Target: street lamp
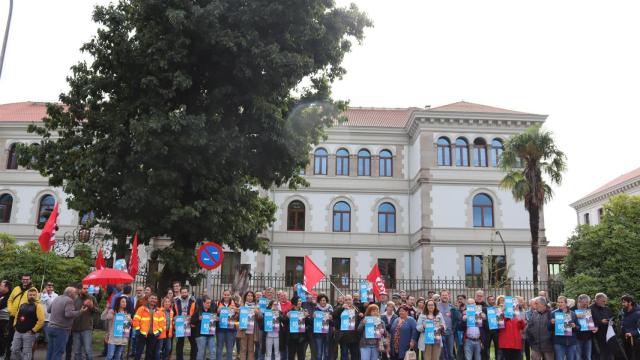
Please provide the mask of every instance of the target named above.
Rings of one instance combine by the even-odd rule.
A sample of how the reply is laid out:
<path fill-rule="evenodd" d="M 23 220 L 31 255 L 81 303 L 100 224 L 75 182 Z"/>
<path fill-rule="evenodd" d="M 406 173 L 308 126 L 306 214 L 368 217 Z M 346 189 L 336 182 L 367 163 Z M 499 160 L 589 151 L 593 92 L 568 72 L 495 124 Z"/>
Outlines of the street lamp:
<path fill-rule="evenodd" d="M 4 37 L 2 49 L 0 53 L 0 79 L 1 77 L 2 71 L 5 55 L 10 27 L 12 14 L 13 6 L 13 0 L 9 0 L 9 9 L 7 22 Z"/>
<path fill-rule="evenodd" d="M 505 273 L 509 272 L 508 271 L 507 261 L 506 250 L 506 245 L 504 240 L 499 230 L 497 230 L 496 229 L 495 234 L 498 235 L 503 246 L 503 254 Z M 507 288 L 507 295 L 510 295 L 511 290 L 509 285 Z"/>

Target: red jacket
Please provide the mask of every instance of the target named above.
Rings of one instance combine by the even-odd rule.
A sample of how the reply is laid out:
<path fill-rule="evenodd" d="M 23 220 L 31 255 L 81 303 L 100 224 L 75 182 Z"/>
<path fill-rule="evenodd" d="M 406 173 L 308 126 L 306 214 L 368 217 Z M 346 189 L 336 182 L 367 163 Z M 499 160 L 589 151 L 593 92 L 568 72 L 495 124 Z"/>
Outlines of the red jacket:
<path fill-rule="evenodd" d="M 522 350 L 522 341 L 521 330 L 525 329 L 526 322 L 522 319 L 517 319 L 519 320 L 505 318 L 505 327 L 499 330 L 499 349 L 513 349 Z"/>

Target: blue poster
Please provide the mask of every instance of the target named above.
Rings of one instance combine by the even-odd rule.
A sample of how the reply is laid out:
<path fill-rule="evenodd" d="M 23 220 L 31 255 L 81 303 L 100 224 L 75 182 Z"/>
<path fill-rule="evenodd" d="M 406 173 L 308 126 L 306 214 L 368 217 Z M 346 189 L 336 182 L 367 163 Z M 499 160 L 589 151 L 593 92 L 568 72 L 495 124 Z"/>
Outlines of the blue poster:
<path fill-rule="evenodd" d="M 264 313 L 264 331 L 266 332 L 270 332 L 274 331 L 273 326 L 273 311 L 271 310 L 266 310 Z"/>
<path fill-rule="evenodd" d="M 220 310 L 220 327 L 221 329 L 225 329 L 232 328 L 232 323 L 231 325 L 229 320 L 230 316 L 230 311 L 228 308 L 224 307 Z"/>
<path fill-rule="evenodd" d="M 560 311 L 556 311 L 554 316 L 555 322 L 555 335 L 558 336 L 565 336 L 565 322 L 564 313 Z"/>
<path fill-rule="evenodd" d="M 259 300 L 259 306 L 260 312 L 263 312 L 263 314 L 266 310 L 268 302 L 268 299 L 265 297 L 261 297 Z"/>
<path fill-rule="evenodd" d="M 180 315 L 175 317 L 175 337 L 185 337 L 185 317 L 184 315 Z"/>
<path fill-rule="evenodd" d="M 307 302 L 307 295 L 301 284 L 296 284 L 298 297 L 300 298 L 302 302 Z"/>
<path fill-rule="evenodd" d="M 435 343 L 435 324 L 433 320 L 431 320 L 427 319 L 425 323 L 425 344 L 430 345 L 436 344 Z"/>
<path fill-rule="evenodd" d="M 365 319 L 365 338 L 368 339 L 372 339 L 376 338 L 375 329 L 375 318 L 372 316 L 367 316 Z"/>
<path fill-rule="evenodd" d="M 467 305 L 466 307 L 467 323 L 467 327 L 476 327 L 476 306 L 474 305 Z"/>
<path fill-rule="evenodd" d="M 215 334 L 215 331 L 214 318 L 212 313 L 202 313 L 202 317 L 200 331 L 201 335 L 211 335 Z"/>
<path fill-rule="evenodd" d="M 249 308 L 245 306 L 240 307 L 239 322 L 239 329 L 243 329 L 243 330 L 248 328 L 249 316 Z"/>
<path fill-rule="evenodd" d="M 296 333 L 300 332 L 299 325 L 299 318 L 300 314 L 299 311 L 290 311 L 289 314 L 290 328 L 290 332 L 292 333 Z"/>
<path fill-rule="evenodd" d="M 313 329 L 315 334 L 320 334 L 325 333 L 323 330 L 323 325 L 325 314 L 323 311 L 315 311 L 314 314 L 313 325 Z"/>
<path fill-rule="evenodd" d="M 487 315 L 489 328 L 490 330 L 494 330 L 498 329 L 498 321 L 495 307 L 488 307 L 487 310 Z"/>
<path fill-rule="evenodd" d="M 365 282 L 363 282 L 360 286 L 360 301 L 363 303 L 365 303 L 369 301 L 368 296 L 368 284 Z"/>
<path fill-rule="evenodd" d="M 514 315 L 514 308 L 513 297 L 511 296 L 505 296 L 504 309 L 504 314 L 505 318 L 512 319 Z"/>
<path fill-rule="evenodd" d="M 578 323 L 580 327 L 580 331 L 590 331 L 587 320 L 585 310 L 581 309 L 577 309 L 576 308 L 575 313 L 578 318 Z"/>
<path fill-rule="evenodd" d="M 123 337 L 124 335 L 124 327 L 125 323 L 126 315 L 125 313 L 117 313 L 115 314 L 114 323 L 113 336 L 116 337 Z"/>
<path fill-rule="evenodd" d="M 340 330 L 343 331 L 351 331 L 355 330 L 355 311 L 353 310 L 345 310 L 341 313 L 340 324 Z"/>

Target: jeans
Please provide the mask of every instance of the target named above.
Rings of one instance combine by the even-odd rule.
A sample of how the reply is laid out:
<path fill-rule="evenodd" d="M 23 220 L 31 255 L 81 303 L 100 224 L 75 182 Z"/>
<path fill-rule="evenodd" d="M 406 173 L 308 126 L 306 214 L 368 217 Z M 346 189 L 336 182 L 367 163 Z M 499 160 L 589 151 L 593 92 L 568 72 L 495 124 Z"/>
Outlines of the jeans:
<path fill-rule="evenodd" d="M 61 360 L 62 356 L 65 351 L 66 345 L 70 334 L 70 330 L 62 329 L 58 328 L 49 326 L 47 333 L 47 347 L 46 360 Z"/>
<path fill-rule="evenodd" d="M 178 337 L 176 343 L 176 360 L 184 360 L 183 355 L 185 337 Z M 194 360 L 196 359 L 197 351 L 197 343 L 195 339 L 195 337 L 191 336 L 187 337 L 191 350 L 190 356 L 190 360 Z"/>
<path fill-rule="evenodd" d="M 576 354 L 577 356 L 577 345 L 562 345 L 554 344 L 555 356 L 555 360 L 564 360 L 566 355 L 566 360 L 575 360 L 577 359 Z"/>
<path fill-rule="evenodd" d="M 531 348 L 531 360 L 554 360 L 555 358 L 554 353 L 553 351 L 549 352 L 539 352 Z"/>
<path fill-rule="evenodd" d="M 12 345 L 12 358 L 17 359 L 28 360 L 32 360 L 32 352 L 33 346 L 35 342 L 37 334 L 35 334 L 30 331 L 23 333 L 16 331 L 14 334 Z"/>
<path fill-rule="evenodd" d="M 264 360 L 264 355 L 262 352 L 262 348 L 263 344 L 262 341 L 262 337 L 260 337 L 256 343 L 255 341 L 255 358 L 258 360 Z"/>
<path fill-rule="evenodd" d="M 265 359 L 270 360 L 272 360 L 272 354 L 275 355 L 276 360 L 280 359 L 279 342 L 279 337 L 271 337 L 267 336 L 265 342 L 266 349 L 265 354 Z"/>
<path fill-rule="evenodd" d="M 443 335 L 442 337 L 443 345 L 441 350 L 440 359 L 443 360 L 454 360 L 454 337 L 453 333 L 448 335 Z"/>
<path fill-rule="evenodd" d="M 464 343 L 464 347 L 465 359 L 468 360 L 480 360 L 481 358 L 481 342 L 478 338 L 478 340 L 466 339 Z"/>
<path fill-rule="evenodd" d="M 236 331 L 223 331 L 218 332 L 216 336 L 217 338 L 216 355 L 218 360 L 222 360 L 223 346 L 226 348 L 226 360 L 232 360 L 236 335 Z"/>
<path fill-rule="evenodd" d="M 314 337 L 313 341 L 315 342 L 316 350 L 316 356 L 317 356 L 316 360 L 329 360 L 329 340 L 328 336 L 324 335 L 319 335 Z"/>
<path fill-rule="evenodd" d="M 156 355 L 155 359 L 158 360 L 168 360 L 171 354 L 173 338 L 165 338 L 163 339 L 159 339 L 157 345 Z"/>
<path fill-rule="evenodd" d="M 577 342 L 577 359 L 580 360 L 591 360 L 592 348 L 592 344 L 591 339 L 582 340 L 578 339 Z"/>
<path fill-rule="evenodd" d="M 377 346 L 368 346 L 364 347 L 360 347 L 360 360 L 378 360 L 379 355 L 379 351 Z"/>
<path fill-rule="evenodd" d="M 199 360 L 205 360 L 205 354 L 208 350 L 208 360 L 216 360 L 216 351 L 215 347 L 216 345 L 215 340 L 215 336 L 200 336 L 196 338 L 197 345 L 198 347 L 196 359 Z"/>
<path fill-rule="evenodd" d="M 121 360 L 122 355 L 125 349 L 126 345 L 122 345 L 108 344 L 107 347 L 107 354 L 105 360 Z"/>
<path fill-rule="evenodd" d="M 82 331 L 72 332 L 73 336 L 73 349 L 74 359 L 79 360 L 83 359 L 83 354 L 86 355 L 86 360 L 93 360 L 92 341 L 92 330 L 86 330 Z"/>
<path fill-rule="evenodd" d="M 341 355 L 340 359 L 342 360 L 346 360 L 348 359 L 353 360 L 357 360 L 360 353 L 359 346 L 360 345 L 356 342 L 354 343 L 341 343 L 340 346 Z M 351 357 L 348 356 L 350 355 Z"/>

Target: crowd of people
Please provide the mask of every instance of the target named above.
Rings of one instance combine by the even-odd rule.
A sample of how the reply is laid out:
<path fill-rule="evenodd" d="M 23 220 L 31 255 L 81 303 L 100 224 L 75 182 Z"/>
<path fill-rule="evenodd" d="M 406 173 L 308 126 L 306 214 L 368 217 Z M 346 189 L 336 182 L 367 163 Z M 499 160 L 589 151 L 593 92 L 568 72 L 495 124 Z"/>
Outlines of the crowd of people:
<path fill-rule="evenodd" d="M 341 294 L 332 305 L 325 294 L 314 295 L 295 288 L 290 299 L 288 293 L 268 288 L 239 295 L 225 289 L 220 299 L 212 299 L 206 294 L 194 295 L 178 281 L 159 296 L 149 287 L 136 286 L 135 293 L 130 285 L 109 286 L 103 310 L 87 285 L 68 287 L 58 297 L 51 282 L 40 292 L 32 285 L 30 274 L 24 274 L 19 285 L 13 288 L 8 280 L 0 281 L 0 359 L 31 360 L 38 333 L 45 334 L 47 346 L 46 360 L 93 359 L 92 343 L 95 318 L 104 320 L 105 335 L 103 356 L 108 360 L 120 360 L 126 358 L 164 360 L 172 358 L 184 360 L 186 342 L 190 348 L 189 360 L 289 360 L 310 358 L 314 360 L 440 359 L 447 360 L 488 360 L 493 346 L 493 358 L 501 360 L 541 359 L 550 360 L 613 359 L 621 344 L 610 340 L 610 322 L 619 320 L 618 332 L 622 342 L 622 353 L 629 359 L 640 359 L 640 308 L 629 294 L 622 297 L 620 314 L 616 317 L 607 305 L 608 297 L 602 293 L 596 294 L 593 302 L 588 295 L 581 295 L 575 300 L 560 296 L 551 304 L 544 292 L 528 301 L 518 296 L 492 296 L 478 290 L 472 298 L 458 293 L 455 298 L 445 289 L 417 297 L 402 291 L 390 294 L 381 293 L 377 302 L 360 294 Z"/>

